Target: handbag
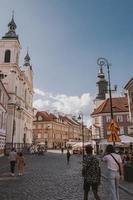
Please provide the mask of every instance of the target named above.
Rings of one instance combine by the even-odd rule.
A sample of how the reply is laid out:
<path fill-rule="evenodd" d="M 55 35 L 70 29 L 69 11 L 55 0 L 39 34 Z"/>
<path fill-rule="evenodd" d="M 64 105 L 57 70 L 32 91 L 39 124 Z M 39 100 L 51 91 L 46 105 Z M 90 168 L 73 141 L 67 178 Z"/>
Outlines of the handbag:
<path fill-rule="evenodd" d="M 119 168 L 119 173 L 121 177 L 121 169 L 120 164 L 115 157 L 111 154 L 110 154 L 117 164 Z"/>

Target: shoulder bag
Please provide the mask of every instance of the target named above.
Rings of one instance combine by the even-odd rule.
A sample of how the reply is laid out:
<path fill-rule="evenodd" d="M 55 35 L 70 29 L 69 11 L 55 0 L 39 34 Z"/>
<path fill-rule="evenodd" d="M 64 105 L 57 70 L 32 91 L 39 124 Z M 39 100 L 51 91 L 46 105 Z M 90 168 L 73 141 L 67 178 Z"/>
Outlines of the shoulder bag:
<path fill-rule="evenodd" d="M 113 159 L 114 159 L 117 164 L 119 168 L 119 173 L 121 177 L 121 169 L 120 164 L 115 157 L 111 154 L 110 154 Z"/>

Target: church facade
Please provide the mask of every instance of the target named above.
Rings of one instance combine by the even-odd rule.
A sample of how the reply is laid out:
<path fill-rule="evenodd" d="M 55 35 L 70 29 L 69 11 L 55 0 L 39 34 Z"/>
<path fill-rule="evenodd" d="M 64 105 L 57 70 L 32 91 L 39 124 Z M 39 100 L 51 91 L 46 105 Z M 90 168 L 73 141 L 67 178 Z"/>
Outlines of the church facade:
<path fill-rule="evenodd" d="M 23 67 L 20 67 L 19 62 L 21 47 L 21 45 L 17 34 L 16 33 L 16 29 L 17 27 L 14 21 L 14 16 L 12 16 L 12 18 L 8 25 L 8 32 L 4 35 L 0 41 L 0 73 L 3 77 L 2 81 L 10 97 L 9 101 L 8 102 L 7 112 L 8 116 L 7 121 L 6 147 L 7 148 L 16 147 L 14 148 L 19 149 L 20 149 L 24 146 L 28 145 L 32 143 L 32 132 L 33 110 L 33 74 L 32 67 L 30 63 L 30 58 L 27 50 L 27 53 L 24 59 L 24 63 Z"/>

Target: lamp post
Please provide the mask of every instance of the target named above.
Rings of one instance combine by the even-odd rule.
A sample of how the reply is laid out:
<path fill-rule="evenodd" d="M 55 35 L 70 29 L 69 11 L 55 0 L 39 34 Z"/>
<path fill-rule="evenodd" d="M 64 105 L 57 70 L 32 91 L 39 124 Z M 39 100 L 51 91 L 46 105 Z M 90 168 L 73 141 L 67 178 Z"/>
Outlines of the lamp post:
<path fill-rule="evenodd" d="M 81 127 L 82 141 L 82 159 L 84 162 L 84 153 L 85 155 L 84 148 L 84 130 L 83 117 L 83 113 L 80 113 L 78 117 L 78 120 L 81 120 Z"/>
<path fill-rule="evenodd" d="M 16 106 L 17 106 L 17 110 L 21 110 L 20 106 L 18 106 L 15 104 L 14 105 L 13 118 L 13 122 L 12 135 L 12 149 L 14 146 L 14 138 L 16 127 L 16 123 L 15 119 L 16 115 L 15 117 L 16 111 Z"/>
<path fill-rule="evenodd" d="M 13 122 L 12 135 L 12 149 L 14 146 L 14 138 L 16 126 L 15 117 L 15 103 L 14 105 L 13 118 Z"/>
<path fill-rule="evenodd" d="M 97 64 L 102 67 L 102 66 L 106 66 L 107 68 L 108 77 L 108 81 L 109 95 L 110 105 L 110 109 L 111 121 L 113 119 L 113 115 L 112 100 L 111 88 L 110 73 L 110 68 L 111 64 L 109 64 L 108 60 L 105 58 L 100 57 L 100 58 L 97 59 Z M 113 145 L 115 145 L 115 141 L 113 141 Z"/>

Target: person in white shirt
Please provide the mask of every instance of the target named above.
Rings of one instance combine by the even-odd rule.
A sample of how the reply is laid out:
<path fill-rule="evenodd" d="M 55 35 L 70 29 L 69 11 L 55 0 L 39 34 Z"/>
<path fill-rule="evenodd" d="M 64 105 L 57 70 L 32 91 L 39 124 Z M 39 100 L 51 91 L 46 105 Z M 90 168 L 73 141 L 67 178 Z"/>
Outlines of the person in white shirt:
<path fill-rule="evenodd" d="M 123 169 L 121 156 L 119 154 L 115 153 L 114 147 L 112 145 L 108 145 L 106 148 L 106 154 L 103 158 L 102 160 L 106 162 L 107 165 L 108 175 L 109 188 L 111 195 L 111 200 L 119 200 L 119 181 L 120 177 L 123 178 Z"/>
<path fill-rule="evenodd" d="M 15 148 L 12 148 L 10 153 L 9 154 L 10 165 L 11 175 L 14 176 L 15 167 L 17 156 L 17 152 L 16 154 Z"/>

